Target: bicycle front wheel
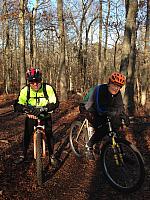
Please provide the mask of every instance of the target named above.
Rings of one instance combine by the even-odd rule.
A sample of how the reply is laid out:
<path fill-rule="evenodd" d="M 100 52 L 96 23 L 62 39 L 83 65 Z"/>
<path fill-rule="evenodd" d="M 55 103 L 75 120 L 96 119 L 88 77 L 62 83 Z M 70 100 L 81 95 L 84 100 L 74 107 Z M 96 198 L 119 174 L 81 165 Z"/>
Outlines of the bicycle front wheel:
<path fill-rule="evenodd" d="M 71 148 L 75 155 L 79 157 L 82 157 L 83 156 L 85 152 L 85 148 L 86 144 L 88 141 L 88 134 L 87 130 L 85 126 L 82 126 L 82 123 L 80 121 L 76 121 L 72 123 L 70 133 L 70 138 L 69 136 Z"/>
<path fill-rule="evenodd" d="M 38 185 L 42 185 L 43 179 L 43 170 L 42 155 L 42 132 L 39 130 L 37 130 L 36 135 L 37 133 L 36 140 L 36 163 L 37 173 L 37 177 Z"/>
<path fill-rule="evenodd" d="M 112 146 L 111 142 L 107 142 L 103 147 L 101 153 L 102 168 L 105 175 L 109 183 L 116 189 L 121 192 L 133 192 L 139 189 L 142 185 L 144 181 L 145 174 L 144 163 L 142 157 L 140 153 L 135 146 L 128 141 L 121 139 L 120 138 L 117 142 L 118 146 L 115 147 L 115 150 Z"/>

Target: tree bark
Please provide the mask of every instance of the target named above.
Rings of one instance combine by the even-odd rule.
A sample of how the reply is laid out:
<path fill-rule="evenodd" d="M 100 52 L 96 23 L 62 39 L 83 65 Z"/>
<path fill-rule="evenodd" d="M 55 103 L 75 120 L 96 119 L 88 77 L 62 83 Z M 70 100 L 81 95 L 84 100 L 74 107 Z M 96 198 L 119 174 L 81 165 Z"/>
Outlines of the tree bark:
<path fill-rule="evenodd" d="M 37 58 L 37 44 L 36 31 L 36 27 L 35 29 L 36 23 L 36 19 L 38 4 L 39 0 L 36 0 L 35 5 L 33 11 L 33 67 L 36 68 Z"/>
<path fill-rule="evenodd" d="M 10 91 L 10 71 L 11 73 L 10 64 L 10 39 L 9 41 L 10 36 L 9 29 L 9 24 L 8 19 L 6 16 L 5 23 L 5 34 L 4 34 L 6 39 L 5 40 L 4 56 L 5 63 L 5 67 L 4 71 L 5 71 L 4 75 L 4 79 L 5 91 L 7 95 Z M 7 17 L 8 12 L 7 9 L 7 3 L 5 0 L 3 6 L 4 13 Z"/>
<path fill-rule="evenodd" d="M 146 109 L 148 109 L 150 106 L 150 96 L 149 98 L 150 90 L 150 86 L 149 88 L 150 82 L 149 78 L 150 76 L 150 65 L 149 67 L 150 59 L 150 0 L 147 0 L 147 12 L 146 25 L 145 42 L 144 57 L 145 57 L 144 60 L 144 69 L 146 73 L 144 74 L 146 74 L 145 81 L 146 79 L 144 86 L 146 87 L 143 87 L 143 92 L 142 90 L 143 96 L 145 93 L 145 101 L 143 102 Z"/>
<path fill-rule="evenodd" d="M 120 69 L 121 72 L 126 75 L 127 78 L 126 91 L 123 91 L 124 101 L 124 102 L 126 106 L 129 110 L 128 111 L 132 113 L 134 112 L 134 107 L 133 98 L 132 98 L 134 95 L 134 84 L 133 79 L 135 71 L 135 55 L 136 57 L 135 51 L 136 33 L 136 18 L 138 6 L 138 4 L 137 0 L 131 0 L 133 1 L 127 0 L 126 1 L 126 20 L 124 38 L 123 45 L 121 62 Z"/>
<path fill-rule="evenodd" d="M 57 0 L 57 8 L 58 20 L 59 34 L 60 38 L 59 36 L 60 46 L 60 53 L 59 70 L 59 78 L 60 84 L 59 82 L 60 88 L 59 86 L 60 92 L 60 100 L 66 100 L 67 98 L 67 85 L 66 76 L 65 59 L 65 34 L 64 25 L 63 8 L 63 0 Z"/>
<path fill-rule="evenodd" d="M 20 88 L 21 88 L 26 84 L 25 77 L 26 66 L 25 55 L 25 26 L 24 28 L 25 24 L 24 16 L 25 10 L 25 0 L 20 0 L 20 5 L 19 20 L 19 39 L 20 55 L 20 80 L 21 78 L 20 84 Z"/>
<path fill-rule="evenodd" d="M 99 0 L 100 7 L 99 10 L 99 38 L 98 53 L 98 80 L 99 84 L 101 82 L 103 78 L 101 77 L 103 77 L 102 74 L 103 69 L 102 62 L 102 54 L 101 56 L 102 52 L 102 0 Z"/>

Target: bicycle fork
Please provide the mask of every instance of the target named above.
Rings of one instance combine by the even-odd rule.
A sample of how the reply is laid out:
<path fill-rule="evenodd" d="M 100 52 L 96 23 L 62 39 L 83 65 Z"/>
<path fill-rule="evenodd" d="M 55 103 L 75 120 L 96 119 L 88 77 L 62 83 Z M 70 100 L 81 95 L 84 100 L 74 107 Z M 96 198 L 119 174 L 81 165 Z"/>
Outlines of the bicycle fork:
<path fill-rule="evenodd" d="M 120 159 L 121 163 L 123 162 L 123 158 L 121 150 L 119 145 L 118 144 L 117 142 L 116 144 L 115 137 L 114 135 L 112 138 L 112 147 L 114 154 L 114 158 L 117 166 L 118 164 L 119 166 L 119 161 Z"/>
<path fill-rule="evenodd" d="M 37 134 L 41 134 L 42 142 L 42 156 L 44 159 L 46 155 L 46 151 L 45 138 L 45 131 L 44 133 L 45 129 L 44 124 L 43 126 L 39 125 L 36 127 L 34 127 L 33 141 L 34 145 L 34 159 L 36 159 L 37 150 L 36 146 Z M 36 133 L 39 131 L 40 131 L 40 133 Z M 40 129 L 42 130 L 39 130 Z"/>

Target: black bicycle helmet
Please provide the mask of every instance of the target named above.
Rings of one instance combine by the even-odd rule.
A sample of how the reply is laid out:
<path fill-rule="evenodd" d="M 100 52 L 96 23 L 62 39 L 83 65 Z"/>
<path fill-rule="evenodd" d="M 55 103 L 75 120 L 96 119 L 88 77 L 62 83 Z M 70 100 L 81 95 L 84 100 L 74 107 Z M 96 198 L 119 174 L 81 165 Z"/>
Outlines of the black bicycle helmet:
<path fill-rule="evenodd" d="M 30 82 L 41 82 L 42 80 L 42 71 L 40 69 L 36 68 L 30 68 L 32 69 L 28 69 L 26 73 L 26 79 Z"/>

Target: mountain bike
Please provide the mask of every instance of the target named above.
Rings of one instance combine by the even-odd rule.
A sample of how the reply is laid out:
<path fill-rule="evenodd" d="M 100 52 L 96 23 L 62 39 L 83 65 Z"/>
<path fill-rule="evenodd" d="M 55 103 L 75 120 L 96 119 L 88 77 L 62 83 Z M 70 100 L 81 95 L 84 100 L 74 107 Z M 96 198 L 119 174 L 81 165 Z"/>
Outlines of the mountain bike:
<path fill-rule="evenodd" d="M 43 172 L 44 164 L 44 160 L 46 157 L 46 140 L 45 129 L 45 125 L 44 125 L 42 120 L 46 117 L 45 116 L 42 112 L 37 119 L 37 124 L 38 125 L 34 126 L 33 138 L 34 152 L 34 158 L 36 161 L 36 165 L 37 179 L 38 185 L 42 185 L 43 181 Z M 31 113 L 29 112 L 33 109 L 30 105 L 30 107 L 26 108 L 25 113 L 27 114 Z"/>
<path fill-rule="evenodd" d="M 41 121 L 38 117 L 38 125 L 36 126 L 34 126 L 33 140 L 34 146 L 34 158 L 36 161 L 37 177 L 38 185 L 42 185 L 43 181 L 43 160 L 46 156 L 46 152 L 45 137 L 45 125 L 43 125 L 42 126 Z"/>
<path fill-rule="evenodd" d="M 145 174 L 144 163 L 141 153 L 139 151 L 132 143 L 121 137 L 121 133 L 113 131 L 111 121 L 111 117 L 107 116 L 106 124 L 108 129 L 107 134 L 100 143 L 95 146 L 98 146 L 98 150 L 96 153 L 101 162 L 102 170 L 107 180 L 113 188 L 121 192 L 133 192 L 139 189 L 142 185 L 144 181 Z M 71 126 L 70 135 L 70 142 L 71 148 L 74 153 L 77 157 L 85 157 L 86 147 L 87 143 L 91 137 L 89 129 L 89 124 L 86 118 L 83 122 L 77 121 L 73 122 Z"/>

